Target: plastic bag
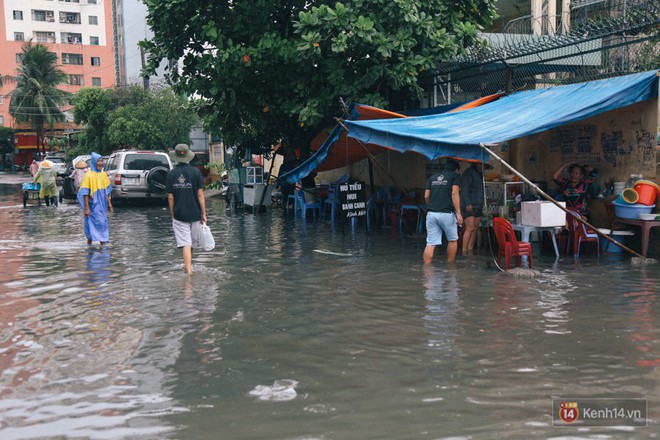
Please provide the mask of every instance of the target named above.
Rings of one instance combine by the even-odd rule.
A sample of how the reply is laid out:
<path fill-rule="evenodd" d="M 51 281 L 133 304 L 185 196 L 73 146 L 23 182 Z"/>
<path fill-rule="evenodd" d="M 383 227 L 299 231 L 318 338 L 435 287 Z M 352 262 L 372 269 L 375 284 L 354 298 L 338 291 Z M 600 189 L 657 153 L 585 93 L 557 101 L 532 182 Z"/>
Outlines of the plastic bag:
<path fill-rule="evenodd" d="M 210 251 L 214 249 L 215 245 L 215 241 L 210 228 L 207 224 L 201 224 L 200 240 L 200 244 L 201 248 L 205 251 Z"/>

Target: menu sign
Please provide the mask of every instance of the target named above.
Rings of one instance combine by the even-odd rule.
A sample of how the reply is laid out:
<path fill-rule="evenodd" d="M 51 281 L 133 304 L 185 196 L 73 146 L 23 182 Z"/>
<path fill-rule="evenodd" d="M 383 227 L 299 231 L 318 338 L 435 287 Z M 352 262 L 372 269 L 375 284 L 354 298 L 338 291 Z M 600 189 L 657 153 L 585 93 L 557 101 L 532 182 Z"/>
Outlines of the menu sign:
<path fill-rule="evenodd" d="M 341 211 L 343 214 L 344 218 L 348 218 L 364 216 L 366 215 L 366 200 L 364 184 L 363 182 L 354 182 L 350 183 L 339 184 L 339 197 L 341 204 Z"/>

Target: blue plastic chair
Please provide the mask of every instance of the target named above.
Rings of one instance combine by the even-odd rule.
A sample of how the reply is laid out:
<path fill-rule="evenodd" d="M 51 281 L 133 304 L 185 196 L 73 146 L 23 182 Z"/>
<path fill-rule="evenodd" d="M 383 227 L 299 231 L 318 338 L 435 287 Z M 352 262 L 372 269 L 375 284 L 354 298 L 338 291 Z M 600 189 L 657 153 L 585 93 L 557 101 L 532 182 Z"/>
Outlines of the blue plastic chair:
<path fill-rule="evenodd" d="M 421 222 L 422 214 L 421 210 L 419 206 L 415 204 L 402 204 L 400 210 L 398 221 L 398 226 L 401 231 L 403 224 L 404 215 L 406 211 L 414 211 L 416 214 L 415 228 L 417 232 L 421 232 Z M 408 198 L 412 200 L 416 200 L 416 193 L 412 192 L 408 194 Z"/>
<path fill-rule="evenodd" d="M 289 213 L 288 212 L 291 199 L 293 202 L 293 208 L 294 216 L 297 211 L 298 205 L 298 198 L 294 190 L 294 194 L 289 194 L 287 197 L 285 208 L 285 212 Z"/>
<path fill-rule="evenodd" d="M 372 222 L 372 213 L 377 220 L 378 216 L 378 208 L 375 202 L 376 200 L 376 194 L 372 193 L 368 199 L 366 205 L 366 216 L 367 230 L 370 231 Z"/>
<path fill-rule="evenodd" d="M 306 202 L 306 196 L 304 190 L 296 190 L 297 204 L 301 211 L 301 215 L 303 219 L 306 219 L 307 210 L 311 209 L 315 220 L 317 212 L 318 212 L 320 218 L 322 208 L 320 202 Z"/>
<path fill-rule="evenodd" d="M 326 212 L 330 211 L 331 223 L 334 224 L 335 218 L 335 212 L 339 210 L 340 203 L 337 184 L 331 184 L 328 189 L 328 198 L 324 202 L 323 217 L 325 217 Z"/>

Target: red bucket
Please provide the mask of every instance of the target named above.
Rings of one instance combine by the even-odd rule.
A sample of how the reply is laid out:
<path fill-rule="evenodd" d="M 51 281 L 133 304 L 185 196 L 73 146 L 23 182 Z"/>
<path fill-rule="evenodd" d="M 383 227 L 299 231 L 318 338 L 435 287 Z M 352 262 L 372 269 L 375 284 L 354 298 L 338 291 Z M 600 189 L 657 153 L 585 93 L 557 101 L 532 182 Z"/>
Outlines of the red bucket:
<path fill-rule="evenodd" d="M 655 204 L 660 188 L 654 182 L 646 180 L 639 180 L 634 184 L 634 188 L 638 195 L 638 199 L 637 203 L 642 204 L 648 206 Z"/>

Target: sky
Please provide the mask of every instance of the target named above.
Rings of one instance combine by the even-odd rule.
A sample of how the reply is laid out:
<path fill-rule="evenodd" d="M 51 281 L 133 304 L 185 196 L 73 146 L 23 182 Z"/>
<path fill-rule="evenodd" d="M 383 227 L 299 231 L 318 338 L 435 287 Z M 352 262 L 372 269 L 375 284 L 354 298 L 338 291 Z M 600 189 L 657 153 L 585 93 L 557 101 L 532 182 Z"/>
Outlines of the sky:
<path fill-rule="evenodd" d="M 150 30 L 146 22 L 147 8 L 141 0 L 123 0 L 124 10 L 124 21 L 126 50 L 125 54 L 126 60 L 127 81 L 129 84 L 136 83 L 142 84 L 142 80 L 140 76 L 141 62 L 140 51 L 138 46 L 138 42 L 153 35 Z"/>

